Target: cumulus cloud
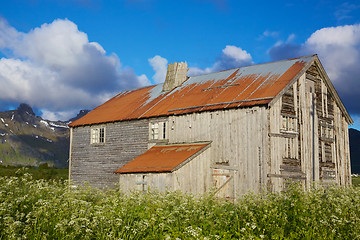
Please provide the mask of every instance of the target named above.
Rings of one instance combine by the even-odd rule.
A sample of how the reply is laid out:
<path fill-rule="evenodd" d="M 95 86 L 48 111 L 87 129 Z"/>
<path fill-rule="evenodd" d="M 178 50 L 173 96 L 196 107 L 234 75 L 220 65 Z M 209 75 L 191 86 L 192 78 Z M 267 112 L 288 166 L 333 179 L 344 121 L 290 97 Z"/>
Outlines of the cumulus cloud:
<path fill-rule="evenodd" d="M 360 102 L 354 99 L 357 99 L 360 87 L 360 69 L 359 65 L 360 59 L 360 24 L 353 25 L 349 25 L 334 27 L 323 28 L 316 31 L 302 44 L 295 44 L 288 42 L 274 45 L 269 51 L 270 56 L 274 60 L 282 59 L 317 53 L 325 69 L 349 112 L 353 114 L 360 114 Z"/>
<path fill-rule="evenodd" d="M 45 115 L 54 117 L 67 116 L 66 112 L 71 113 L 80 108 L 91 108 L 100 104 L 120 90 L 139 87 L 150 83 L 145 75 L 137 76 L 131 68 L 122 67 L 119 58 L 114 54 L 107 54 L 100 44 L 89 41 L 86 34 L 78 30 L 77 25 L 66 19 L 58 19 L 49 24 L 45 24 L 26 33 L 20 32 L 8 24 L 5 19 L 0 19 L 0 50 L 8 57 L 0 59 L 0 100 L 16 102 L 25 102 L 40 109 Z"/>
<path fill-rule="evenodd" d="M 219 57 L 214 63 L 211 67 L 202 68 L 194 67 L 189 67 L 188 76 L 192 76 L 210 73 L 239 67 L 243 66 L 247 66 L 253 64 L 252 56 L 246 51 L 238 47 L 231 45 L 227 45 L 222 51 L 221 55 Z M 152 58 L 148 59 L 149 62 L 155 72 L 153 79 L 156 83 L 164 82 L 166 76 L 168 60 L 158 55 L 157 55 Z"/>
<path fill-rule="evenodd" d="M 254 63 L 252 59 L 252 57 L 247 51 L 235 46 L 231 45 L 227 45 L 222 51 L 221 55 L 213 65 L 213 66 L 202 69 L 200 68 L 190 68 L 188 74 L 189 76 L 194 75 L 206 74 L 207 73 L 220 71 L 228 69 L 236 68 L 238 67 L 250 65 Z"/>
<path fill-rule="evenodd" d="M 167 70 L 168 60 L 158 55 L 157 55 L 152 58 L 148 59 L 149 64 L 150 64 L 155 72 L 154 76 L 152 77 L 155 82 L 157 83 L 161 83 L 165 81 Z"/>

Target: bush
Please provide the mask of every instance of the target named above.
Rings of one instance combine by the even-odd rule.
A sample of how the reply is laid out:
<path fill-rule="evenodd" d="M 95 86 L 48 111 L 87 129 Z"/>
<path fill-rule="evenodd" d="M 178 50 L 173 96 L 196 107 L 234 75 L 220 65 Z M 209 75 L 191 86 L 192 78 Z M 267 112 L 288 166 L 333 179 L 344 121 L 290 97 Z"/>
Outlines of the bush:
<path fill-rule="evenodd" d="M 263 239 L 360 239 L 360 220 L 360 188 L 352 188 L 332 187 L 325 189 L 313 189 L 307 192 L 301 190 L 299 186 L 294 185 L 290 187 L 289 191 L 281 193 L 263 193 L 259 195 L 248 194 L 239 199 L 236 203 L 217 199 L 210 193 L 200 196 L 195 196 L 178 192 L 169 192 L 165 193 L 153 192 L 144 194 L 137 192 L 126 194 L 115 190 L 101 191 L 87 187 L 76 189 L 69 189 L 67 182 L 51 180 L 34 180 L 30 174 L 18 172 L 19 177 L 0 177 L 0 236 L 5 239 L 122 239 Z"/>

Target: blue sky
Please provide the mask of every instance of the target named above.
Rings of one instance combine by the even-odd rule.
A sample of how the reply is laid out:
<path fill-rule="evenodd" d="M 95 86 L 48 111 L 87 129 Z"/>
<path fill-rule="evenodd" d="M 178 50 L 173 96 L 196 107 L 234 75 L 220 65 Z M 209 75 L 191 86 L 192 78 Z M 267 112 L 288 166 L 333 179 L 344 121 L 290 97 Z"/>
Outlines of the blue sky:
<path fill-rule="evenodd" d="M 16 0 L 0 2 L 0 109 L 4 110 L 15 107 L 22 102 L 26 102 L 36 109 L 42 117 L 54 119 L 68 119 L 81 109 L 90 109 L 100 104 L 121 90 L 163 82 L 167 63 L 178 61 L 187 61 L 191 74 L 199 74 L 247 65 L 317 53 L 344 103 L 354 120 L 356 129 L 360 127 L 360 101 L 353 100 L 360 92 L 360 0 L 349 1 L 323 0 L 318 1 L 302 0 L 295 1 L 201 0 L 166 1 L 154 0 L 51 0 Z"/>

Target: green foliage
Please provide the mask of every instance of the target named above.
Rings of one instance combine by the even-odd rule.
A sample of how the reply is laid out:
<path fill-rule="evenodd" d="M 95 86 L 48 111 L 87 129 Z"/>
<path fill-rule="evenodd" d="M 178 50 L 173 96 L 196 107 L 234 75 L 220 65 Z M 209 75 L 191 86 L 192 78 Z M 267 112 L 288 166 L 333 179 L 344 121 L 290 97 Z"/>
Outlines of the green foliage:
<path fill-rule="evenodd" d="M 356 187 L 360 187 L 360 176 L 353 176 L 352 179 L 352 185 Z"/>
<path fill-rule="evenodd" d="M 41 179 L 50 180 L 64 180 L 68 179 L 68 175 L 69 171 L 68 169 L 59 169 L 51 167 L 50 166 L 49 168 L 47 163 L 42 163 L 44 164 L 40 164 L 38 168 L 30 166 L 25 167 L 11 166 L 1 166 L 0 164 L 0 177 L 11 176 L 18 176 L 20 172 L 21 173 L 26 173 L 31 174 L 32 178 L 35 180 Z"/>
<path fill-rule="evenodd" d="M 170 192 L 164 193 L 152 192 L 144 194 L 137 192 L 126 194 L 114 190 L 100 191 L 86 187 L 82 188 L 70 189 L 66 181 L 43 180 L 34 180 L 32 176 L 19 169 L 16 177 L 0 177 L 0 239 L 263 239 L 360 239 L 360 233 L 359 223 L 360 217 L 360 188 L 349 188 L 331 187 L 324 189 L 314 189 L 305 193 L 298 185 L 290 186 L 288 192 L 278 193 L 263 193 L 259 195 L 248 194 L 235 203 L 217 199 L 210 193 L 200 196 L 195 196 L 178 192 Z"/>
<path fill-rule="evenodd" d="M 16 150 L 18 149 L 12 147 L 10 143 L 6 142 L 7 143 L 0 143 L 0 160 L 1 160 L 3 164 L 10 164 L 14 162 L 14 161 L 17 163 L 21 163 L 25 165 L 35 165 L 39 160 L 39 159 L 34 157 L 25 155 L 20 152 L 22 151 Z"/>

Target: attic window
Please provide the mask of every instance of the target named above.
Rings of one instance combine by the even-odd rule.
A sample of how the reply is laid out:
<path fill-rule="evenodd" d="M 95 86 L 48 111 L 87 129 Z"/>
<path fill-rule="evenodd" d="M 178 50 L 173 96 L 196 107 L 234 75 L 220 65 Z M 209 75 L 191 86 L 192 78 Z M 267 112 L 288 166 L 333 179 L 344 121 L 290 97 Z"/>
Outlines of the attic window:
<path fill-rule="evenodd" d="M 92 128 L 91 131 L 91 144 L 105 143 L 105 127 L 101 127 L 97 128 Z"/>
<path fill-rule="evenodd" d="M 150 140 L 162 140 L 167 138 L 167 125 L 165 121 L 160 121 L 158 122 L 154 122 L 150 123 Z"/>
<path fill-rule="evenodd" d="M 159 139 L 159 123 L 152 123 L 151 130 L 151 139 Z"/>

